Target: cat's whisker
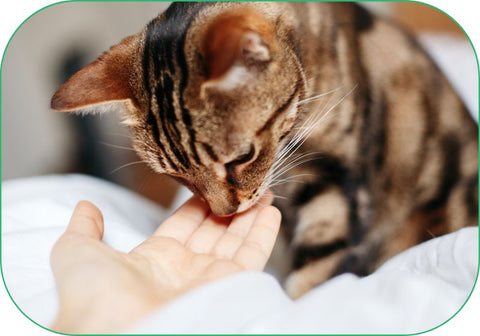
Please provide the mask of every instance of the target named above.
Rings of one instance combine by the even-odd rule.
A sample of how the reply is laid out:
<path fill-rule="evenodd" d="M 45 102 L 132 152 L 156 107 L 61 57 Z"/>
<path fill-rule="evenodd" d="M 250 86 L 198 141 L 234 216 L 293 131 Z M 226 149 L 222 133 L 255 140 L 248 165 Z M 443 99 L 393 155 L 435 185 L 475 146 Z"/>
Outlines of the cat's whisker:
<path fill-rule="evenodd" d="M 133 148 L 119 145 L 112 144 L 101 141 L 100 141 L 97 143 L 113 148 L 122 149 L 126 150 L 135 151 Z"/>
<path fill-rule="evenodd" d="M 337 115 L 333 113 L 329 113 L 329 115 L 323 117 L 323 119 L 319 120 L 318 124 L 320 124 L 320 123 L 333 117 Z M 311 128 L 312 126 L 311 124 L 310 126 L 298 127 L 295 129 L 307 130 Z"/>
<path fill-rule="evenodd" d="M 309 161 L 311 161 L 314 159 L 311 159 L 307 160 L 301 161 L 290 167 L 287 168 L 289 169 L 285 169 L 280 172 L 271 178 L 271 180 L 278 180 L 281 176 L 285 175 L 285 174 L 298 166 L 303 164 Z"/>
<path fill-rule="evenodd" d="M 280 164 L 284 165 L 284 164 L 293 162 L 307 156 L 314 155 L 321 155 L 321 152 L 309 152 L 305 153 L 299 153 L 301 154 L 296 153 L 288 158 L 289 159 L 282 160 L 281 162 L 279 161 L 275 162 L 275 167 L 280 167 Z"/>
<path fill-rule="evenodd" d="M 318 175 L 314 174 L 306 173 L 300 173 L 302 174 L 298 174 L 290 176 L 285 178 L 275 180 L 272 182 L 276 182 L 282 180 L 282 181 L 286 180 L 293 179 L 300 177 L 315 177 Z"/>
<path fill-rule="evenodd" d="M 281 159 L 283 155 L 289 151 L 291 147 L 295 146 L 295 145 L 299 138 L 300 139 L 304 131 L 302 130 L 303 131 L 298 131 L 294 134 L 292 138 L 289 142 L 277 155 L 278 155 L 278 159 Z M 310 123 L 315 117 L 313 113 L 303 122 L 302 126 L 303 125 L 306 125 Z"/>
<path fill-rule="evenodd" d="M 273 169 L 275 170 L 282 166 L 292 158 L 297 149 L 295 148 L 301 139 L 299 136 L 298 141 L 295 141 L 295 143 L 287 149 L 287 151 L 278 157 L 273 165 Z"/>
<path fill-rule="evenodd" d="M 424 228 L 427 233 L 433 238 L 437 238 L 436 237 L 428 228 Z"/>
<path fill-rule="evenodd" d="M 310 135 L 317 126 L 328 116 L 331 111 L 335 108 L 342 102 L 357 88 L 358 84 L 355 84 L 353 88 L 348 92 L 334 104 L 324 113 L 322 113 L 325 108 L 328 104 L 333 96 L 334 95 L 330 96 L 328 101 L 322 109 L 322 112 L 318 114 L 319 118 L 314 118 L 312 125 L 307 129 L 302 131 L 298 138 L 295 141 L 293 146 L 287 145 L 287 147 L 292 147 L 289 149 L 291 152 L 287 157 L 291 155 L 297 151 Z M 306 119 L 309 120 L 310 118 Z"/>
<path fill-rule="evenodd" d="M 123 165 L 111 171 L 109 174 L 113 174 L 119 171 L 119 170 L 129 166 L 137 164 L 144 163 L 144 161 L 140 161 L 142 160 L 139 161 L 131 162 Z"/>
<path fill-rule="evenodd" d="M 293 150 L 302 139 L 306 139 L 311 133 L 314 127 L 318 126 L 318 119 L 321 119 L 324 110 L 328 106 L 334 95 L 331 95 L 326 103 L 318 114 L 312 112 L 309 117 L 303 122 L 302 127 L 307 127 L 306 129 L 302 129 L 299 133 L 299 131 L 294 135 L 292 139 L 279 154 L 280 154 L 278 160 L 281 160 L 289 151 Z M 303 141 L 298 147 L 300 147 Z"/>
<path fill-rule="evenodd" d="M 143 175 L 143 179 L 141 183 L 137 189 L 138 194 L 139 193 L 142 193 L 144 191 L 145 187 L 150 180 L 151 180 L 152 176 L 151 174 L 146 174 L 148 175 Z"/>
<path fill-rule="evenodd" d="M 285 150 L 280 153 L 272 166 L 274 170 L 281 166 L 291 158 L 295 151 L 294 149 L 299 140 L 301 139 L 299 138 L 296 139 L 300 139 L 289 145 L 285 148 Z"/>
<path fill-rule="evenodd" d="M 270 187 L 275 184 L 275 179 L 277 179 L 291 170 L 298 166 L 316 158 L 310 158 L 306 160 L 301 160 L 310 154 L 303 156 L 301 155 L 296 157 L 294 156 L 296 152 L 304 143 L 319 124 L 330 117 L 330 112 L 334 109 L 356 89 L 357 83 L 351 90 L 344 95 L 334 104 L 327 109 L 331 100 L 334 95 L 330 96 L 326 104 L 322 108 L 320 113 L 311 115 L 303 124 L 301 130 L 295 134 L 292 140 L 279 153 L 278 158 L 277 158 L 265 180 L 269 182 L 266 184 Z M 289 163 L 288 160 L 292 158 L 293 158 Z M 339 91 L 337 89 L 333 91 Z"/>
<path fill-rule="evenodd" d="M 277 161 L 279 161 L 288 154 L 289 151 L 296 146 L 296 145 L 301 139 L 305 133 L 307 131 L 303 130 L 301 132 L 297 131 L 288 144 L 279 152 L 277 156 L 278 156 Z M 314 120 L 315 115 L 314 117 L 312 113 L 303 124 L 304 125 L 310 123 L 310 119 Z"/>
<path fill-rule="evenodd" d="M 271 166 L 273 167 L 271 175 L 275 175 L 276 172 L 285 168 L 309 156 L 316 155 L 320 155 L 320 153 L 318 152 L 308 152 L 310 153 L 296 154 L 293 156 L 286 160 L 282 160 L 281 162 L 276 162 Z"/>
<path fill-rule="evenodd" d="M 110 133 L 106 133 L 106 135 L 111 136 L 116 136 L 125 138 L 132 139 L 132 136 L 127 134 L 118 133 L 114 133 L 108 132 Z"/>
<path fill-rule="evenodd" d="M 320 156 L 318 152 L 310 152 L 312 153 L 297 154 L 297 156 L 289 162 L 287 161 L 281 166 L 275 167 L 275 169 L 271 169 L 265 178 L 266 181 L 268 179 L 271 183 L 271 181 L 279 178 L 286 173 L 297 166 L 305 163 L 319 158 Z M 313 157 L 311 156 L 316 155 Z"/>
<path fill-rule="evenodd" d="M 271 179 L 268 177 L 266 177 L 263 181 L 263 182 L 259 188 L 258 193 L 263 196 L 260 196 L 259 199 L 265 197 L 265 193 L 269 188 L 269 184 L 271 183 Z"/>
<path fill-rule="evenodd" d="M 317 124 L 316 120 L 314 119 L 317 119 L 321 117 L 323 112 L 330 102 L 334 96 L 335 95 L 331 95 L 328 99 L 328 100 L 322 108 L 320 112 L 321 113 L 311 113 L 308 117 L 303 123 L 302 126 L 305 127 L 305 125 L 310 125 L 306 127 L 311 127 Z M 303 130 L 299 131 L 295 134 L 290 142 L 285 148 L 292 147 L 294 147 L 305 135 L 307 131 Z"/>
<path fill-rule="evenodd" d="M 307 157 L 315 154 L 317 153 L 308 153 L 306 154 L 301 156 L 297 159 L 289 163 L 285 166 L 283 166 L 275 171 L 271 176 L 272 179 L 278 178 L 283 175 L 287 172 L 302 164 L 312 161 L 318 158 L 318 156 L 312 157 Z"/>
<path fill-rule="evenodd" d="M 290 199 L 284 196 L 273 194 L 273 198 L 276 199 L 281 199 L 290 200 Z M 267 196 L 264 194 L 258 198 L 257 202 L 259 202 L 261 200 L 266 198 Z M 270 205 L 268 204 L 264 204 L 260 206 L 260 208 L 264 208 Z"/>
<path fill-rule="evenodd" d="M 274 195 L 274 199 L 281 199 L 285 200 L 290 201 L 290 198 L 284 196 L 278 195 Z"/>
<path fill-rule="evenodd" d="M 295 104 L 297 106 L 303 105 L 319 99 L 325 96 L 335 92 L 342 88 L 344 86 L 342 85 L 338 87 L 329 91 L 304 99 L 300 101 Z"/>
<path fill-rule="evenodd" d="M 313 174 L 297 174 L 299 175 L 290 176 L 286 178 L 272 181 L 273 183 L 270 184 L 270 188 L 275 186 L 284 184 L 289 183 L 305 183 L 307 182 L 298 178 L 309 176 L 307 177 L 317 176 Z"/>

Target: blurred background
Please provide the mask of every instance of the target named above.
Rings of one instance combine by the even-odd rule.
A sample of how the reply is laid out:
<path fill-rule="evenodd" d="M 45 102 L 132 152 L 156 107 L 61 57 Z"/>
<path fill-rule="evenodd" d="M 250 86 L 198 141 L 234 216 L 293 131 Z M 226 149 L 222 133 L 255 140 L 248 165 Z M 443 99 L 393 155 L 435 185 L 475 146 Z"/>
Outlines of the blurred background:
<path fill-rule="evenodd" d="M 40 11 L 21 26 L 11 40 L 4 57 L 1 78 L 2 82 L 1 103 L 2 125 L 2 180 L 49 174 L 80 173 L 96 176 L 124 186 L 142 194 L 165 207 L 169 206 L 177 189 L 177 184 L 168 178 L 154 174 L 145 164 L 141 163 L 131 148 L 128 130 L 119 124 L 119 119 L 115 113 L 92 116 L 78 116 L 51 112 L 49 108 L 50 98 L 58 86 L 78 70 L 92 61 L 104 51 L 125 37 L 141 31 L 146 24 L 168 6 L 167 2 L 73 2 L 58 4 Z M 412 30 L 451 79 L 473 115 L 477 116 L 478 83 L 475 55 L 464 33 L 449 17 L 426 5 L 408 2 L 362 3 L 379 14 L 390 17 Z"/>

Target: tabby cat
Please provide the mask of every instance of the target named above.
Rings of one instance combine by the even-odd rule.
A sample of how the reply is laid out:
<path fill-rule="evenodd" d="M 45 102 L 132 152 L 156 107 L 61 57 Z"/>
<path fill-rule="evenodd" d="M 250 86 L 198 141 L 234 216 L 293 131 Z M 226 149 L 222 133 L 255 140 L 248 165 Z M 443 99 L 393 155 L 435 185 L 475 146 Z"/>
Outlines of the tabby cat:
<path fill-rule="evenodd" d="M 284 234 L 291 247 L 291 270 L 286 282 L 287 292 L 297 298 L 316 285 L 343 271 L 365 276 L 398 252 L 430 238 L 476 223 L 478 215 L 478 153 L 477 126 L 445 78 L 412 38 L 395 25 L 372 15 L 356 3 L 324 3 L 189 2 L 173 4 L 138 34 L 124 39 L 62 85 L 52 98 L 52 108 L 57 111 L 79 111 L 83 113 L 115 109 L 122 111 L 124 122 L 131 129 L 135 151 L 156 171 L 178 179 L 206 201 L 215 215 L 228 216 L 248 209 L 272 186 L 279 198 L 276 203 L 282 212 Z"/>

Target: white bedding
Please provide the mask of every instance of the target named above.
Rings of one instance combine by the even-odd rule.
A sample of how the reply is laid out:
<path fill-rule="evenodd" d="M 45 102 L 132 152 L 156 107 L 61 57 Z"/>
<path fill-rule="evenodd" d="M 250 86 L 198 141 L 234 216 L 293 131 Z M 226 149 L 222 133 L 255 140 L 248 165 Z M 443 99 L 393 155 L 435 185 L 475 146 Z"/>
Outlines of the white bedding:
<path fill-rule="evenodd" d="M 478 228 L 470 228 L 433 240 L 408 250 L 390 261 L 369 277 L 361 278 L 348 274 L 337 277 L 320 286 L 298 301 L 293 302 L 284 293 L 275 278 L 265 273 L 242 273 L 196 289 L 163 307 L 133 328 L 130 332 L 155 333 L 165 332 L 200 333 L 225 332 L 272 333 L 394 332 L 398 333 L 423 331 L 441 323 L 454 314 L 466 300 L 473 286 L 478 264 Z M 66 227 L 74 205 L 81 199 L 88 199 L 99 206 L 105 217 L 105 242 L 117 249 L 127 251 L 147 237 L 167 215 L 167 211 L 131 192 L 103 181 L 80 175 L 39 177 L 4 182 L 2 190 L 2 263 L 6 285 L 15 302 L 30 318 L 45 326 L 50 325 L 58 309 L 54 284 L 49 265 L 49 253 L 53 244 Z"/>
<path fill-rule="evenodd" d="M 478 257 L 478 228 L 468 228 L 412 248 L 391 260 L 371 276 L 362 279 L 346 274 L 333 279 L 312 291 L 302 299 L 292 302 L 284 293 L 275 278 L 265 273 L 243 273 L 194 290 L 160 309 L 129 331 L 149 333 L 171 332 L 194 333 L 238 333 L 242 332 L 255 333 L 340 333 L 344 332 L 369 333 L 403 333 L 418 332 L 434 327 L 449 318 L 459 309 L 470 293 L 477 273 Z M 105 242 L 118 250 L 127 251 L 147 237 L 168 213 L 136 194 L 111 184 L 83 176 L 50 176 L 2 182 L 2 259 L 3 273 L 8 290 L 19 307 L 32 319 L 44 326 L 50 325 L 58 309 L 55 288 L 49 265 L 50 249 L 67 224 L 74 206 L 80 199 L 88 199 L 99 206 L 105 217 Z M 425 35 L 420 39 L 461 94 L 475 119 L 477 119 L 478 83 L 475 58 L 470 44 L 448 36 Z M 183 191 L 175 204 L 178 205 L 189 196 Z"/>

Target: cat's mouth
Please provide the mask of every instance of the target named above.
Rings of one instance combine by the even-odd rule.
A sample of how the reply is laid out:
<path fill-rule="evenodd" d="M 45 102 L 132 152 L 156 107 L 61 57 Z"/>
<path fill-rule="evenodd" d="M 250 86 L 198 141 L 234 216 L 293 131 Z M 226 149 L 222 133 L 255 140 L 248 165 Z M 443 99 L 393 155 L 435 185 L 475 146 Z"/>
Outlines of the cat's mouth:
<path fill-rule="evenodd" d="M 220 217 L 230 217 L 247 211 L 253 207 L 262 199 L 263 195 L 263 193 L 257 193 L 254 197 L 250 198 L 247 197 L 245 200 L 239 202 L 238 205 L 234 206 L 234 204 L 230 209 L 230 211 L 227 210 L 228 213 L 216 213 L 209 204 L 210 208 L 214 214 Z"/>
<path fill-rule="evenodd" d="M 255 203 L 247 202 L 249 203 L 245 203 L 239 206 L 235 214 L 237 214 L 245 212 L 254 206 Z"/>
<path fill-rule="evenodd" d="M 197 186 L 182 177 L 172 176 L 172 177 L 191 190 L 194 194 L 205 202 L 209 207 L 213 214 L 219 217 L 230 217 L 246 211 L 255 205 L 262 197 L 262 193 L 254 189 L 254 193 L 247 193 L 253 196 L 244 196 L 242 192 L 236 189 L 232 188 L 227 189 L 223 188 L 218 188 L 213 192 L 206 192 L 201 186 Z"/>

